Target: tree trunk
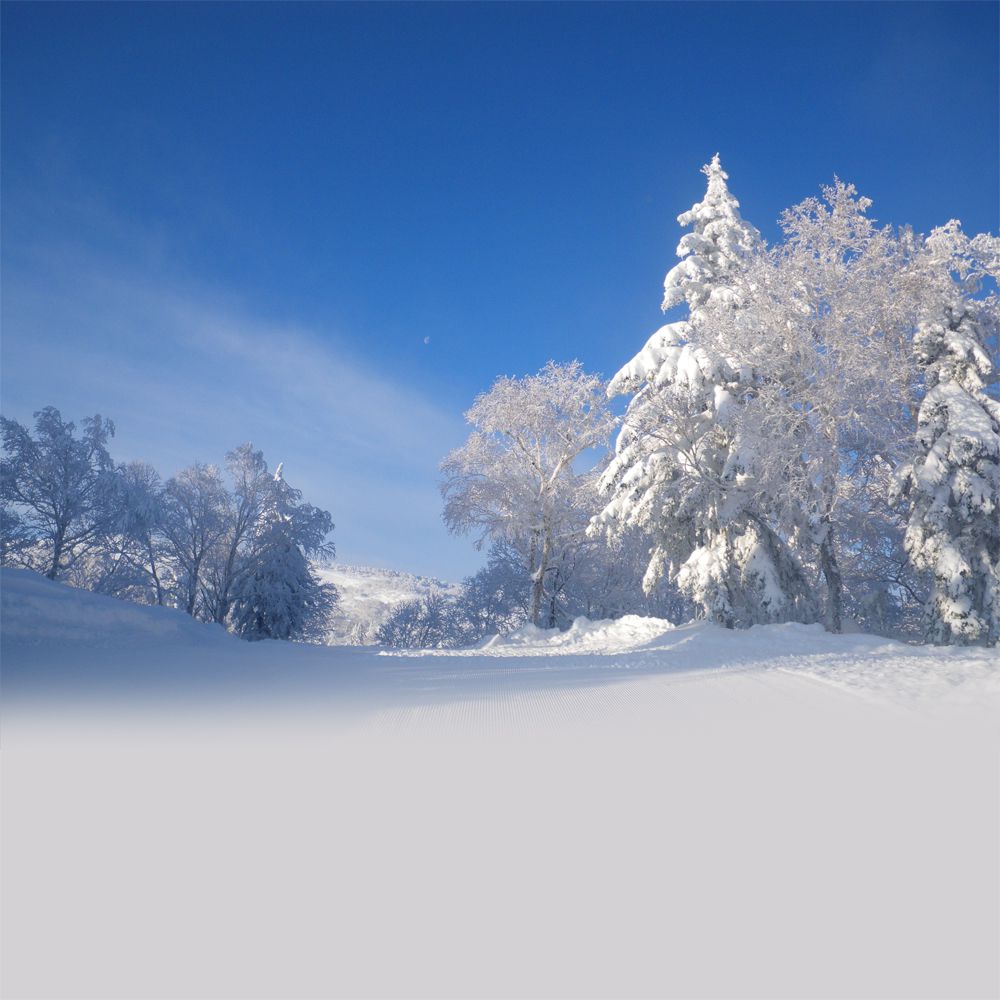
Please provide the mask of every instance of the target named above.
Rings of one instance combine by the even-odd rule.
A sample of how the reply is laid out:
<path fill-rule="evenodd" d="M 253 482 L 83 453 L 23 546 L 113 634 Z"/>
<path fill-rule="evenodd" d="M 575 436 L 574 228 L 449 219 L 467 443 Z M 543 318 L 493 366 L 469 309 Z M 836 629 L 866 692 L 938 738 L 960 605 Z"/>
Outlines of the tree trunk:
<path fill-rule="evenodd" d="M 539 626 L 540 611 L 544 588 L 544 578 L 547 570 L 550 553 L 550 541 L 547 532 L 543 541 L 538 564 L 533 581 L 531 604 L 531 620 L 534 625 Z"/>
<path fill-rule="evenodd" d="M 201 556 L 194 561 L 189 582 L 189 591 L 186 603 L 186 612 L 193 617 L 197 599 L 198 587 L 200 576 L 200 568 Z"/>
<path fill-rule="evenodd" d="M 156 602 L 158 606 L 163 606 L 163 589 L 156 567 L 156 561 L 151 542 L 147 545 L 151 574 L 154 582 L 156 595 Z"/>
<path fill-rule="evenodd" d="M 224 570 L 223 578 L 213 614 L 214 621 L 224 625 L 231 605 L 230 594 L 233 584 L 233 573 L 237 549 L 238 539 L 231 544 Z"/>
<path fill-rule="evenodd" d="M 53 554 L 51 566 L 46 574 L 48 579 L 55 580 L 59 571 L 64 543 L 64 529 L 58 529 L 53 542 Z"/>
<path fill-rule="evenodd" d="M 828 515 L 824 520 L 825 529 L 820 548 L 820 562 L 827 588 L 826 624 L 829 631 L 839 634 L 842 630 L 842 600 L 843 584 L 835 549 L 835 530 Z"/>
<path fill-rule="evenodd" d="M 530 614 L 530 621 L 538 627 L 543 586 L 542 572 L 537 570 L 533 580 L 532 587 Z"/>

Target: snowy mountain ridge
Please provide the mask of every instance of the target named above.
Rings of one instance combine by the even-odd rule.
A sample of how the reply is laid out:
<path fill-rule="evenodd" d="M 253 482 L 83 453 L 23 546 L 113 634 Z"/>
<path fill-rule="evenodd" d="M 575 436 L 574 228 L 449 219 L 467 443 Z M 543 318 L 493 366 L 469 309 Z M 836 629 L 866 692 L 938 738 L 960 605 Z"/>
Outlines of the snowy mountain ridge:
<path fill-rule="evenodd" d="M 399 604 L 426 597 L 433 593 L 457 594 L 461 589 L 460 585 L 432 578 L 384 568 L 345 565 L 333 562 L 313 563 L 313 568 L 323 582 L 332 584 L 338 589 L 339 601 L 331 620 L 331 626 L 327 640 L 329 644 L 362 643 L 370 641 L 373 633 Z"/>

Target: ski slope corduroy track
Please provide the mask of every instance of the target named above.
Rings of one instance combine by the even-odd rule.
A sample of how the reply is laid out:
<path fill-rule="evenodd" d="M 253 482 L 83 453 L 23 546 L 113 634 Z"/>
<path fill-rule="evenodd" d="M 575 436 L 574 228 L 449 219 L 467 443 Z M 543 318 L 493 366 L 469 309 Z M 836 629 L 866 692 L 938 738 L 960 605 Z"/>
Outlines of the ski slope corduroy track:
<path fill-rule="evenodd" d="M 866 636 L 831 636 L 814 626 L 774 626 L 739 632 L 632 617 L 611 623 L 581 621 L 558 635 L 528 628 L 474 650 L 395 653 L 365 648 L 241 642 L 172 610 L 132 606 L 6 569 L 3 574 L 3 996 L 8 997 L 990 997 L 1000 993 L 1000 659 L 996 650 L 932 649 Z"/>

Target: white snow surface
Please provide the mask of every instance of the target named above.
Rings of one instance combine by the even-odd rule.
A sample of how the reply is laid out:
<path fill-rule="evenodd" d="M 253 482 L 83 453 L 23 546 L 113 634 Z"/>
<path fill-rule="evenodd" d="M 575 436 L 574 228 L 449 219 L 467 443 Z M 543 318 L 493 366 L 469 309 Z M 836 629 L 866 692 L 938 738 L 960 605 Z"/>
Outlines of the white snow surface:
<path fill-rule="evenodd" d="M 171 610 L 136 607 L 6 569 L 0 574 L 4 711 L 3 792 L 3 995 L 13 997 L 990 997 L 1000 992 L 1000 657 L 996 650 L 931 649 L 791 624 L 735 632 L 631 616 L 615 622 L 578 621 L 564 634 L 528 629 L 475 650 L 409 653 L 238 640 Z"/>
<path fill-rule="evenodd" d="M 491 637 L 475 649 L 383 651 L 382 655 L 439 659 L 448 657 L 581 656 L 621 658 L 633 653 L 654 653 L 659 664 L 680 669 L 697 665 L 707 669 L 725 670 L 752 664 L 755 668 L 782 671 L 826 682 L 860 695 L 876 696 L 891 704 L 938 704 L 949 702 L 1000 706 L 1000 650 L 983 648 L 941 647 L 903 643 L 865 634 L 831 635 L 820 625 L 780 624 L 733 632 L 703 622 L 677 626 L 665 620 L 629 614 L 613 621 L 593 621 L 578 617 L 567 631 L 545 630 L 529 624 L 508 635 Z M 615 667 L 628 670 L 626 662 Z"/>

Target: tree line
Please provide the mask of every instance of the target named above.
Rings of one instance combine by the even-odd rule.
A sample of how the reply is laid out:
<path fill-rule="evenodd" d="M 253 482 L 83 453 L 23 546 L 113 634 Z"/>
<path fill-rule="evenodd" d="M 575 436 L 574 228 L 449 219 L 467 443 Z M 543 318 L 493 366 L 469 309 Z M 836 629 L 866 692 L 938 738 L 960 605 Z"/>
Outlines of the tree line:
<path fill-rule="evenodd" d="M 227 454 L 224 469 L 197 462 L 164 482 L 152 465 L 139 461 L 115 464 L 107 447 L 116 430 L 112 421 L 97 415 L 83 420 L 80 430 L 51 405 L 36 413 L 33 430 L 12 419 L 0 417 L 3 457 L 0 463 L 0 559 L 4 565 L 30 568 L 58 580 L 123 599 L 178 608 L 200 620 L 219 623 L 245 639 L 305 639 L 321 637 L 337 595 L 334 588 L 317 580 L 309 559 L 334 555 L 331 514 L 304 502 L 301 492 L 286 483 L 280 465 L 272 472 L 260 451 L 245 443 Z"/>
<path fill-rule="evenodd" d="M 579 615 L 600 619 L 638 612 L 682 621 L 694 615 L 730 628 L 789 621 L 853 627 L 940 643 L 996 644 L 1000 638 L 1000 413 L 998 364 L 1000 238 L 966 234 L 954 219 L 926 235 L 876 224 L 867 214 L 872 202 L 840 179 L 781 215 L 782 239 L 771 247 L 742 215 L 717 156 L 706 167 L 706 196 L 677 219 L 686 231 L 664 281 L 663 311 L 673 315 L 607 384 L 578 363 L 550 363 L 534 376 L 499 378 L 466 412 L 471 434 L 441 465 L 444 522 L 488 550 L 487 564 L 454 595 L 435 595 L 397 608 L 373 638 L 394 645 L 460 646 L 525 624 L 562 628 Z M 4 458 L 0 472 L 0 555 L 6 565 L 30 565 L 50 576 L 134 600 L 174 606 L 250 638 L 317 635 L 336 595 L 314 577 L 309 559 L 332 555 L 330 514 L 311 506 L 248 444 L 228 454 L 224 471 L 197 463 L 164 483 L 147 463 L 114 464 L 106 450 L 114 425 L 98 416 L 84 420 L 80 434 L 51 407 L 37 413 L 34 431 L 2 418 Z M 613 416 L 611 399 L 628 397 L 624 417 Z"/>
<path fill-rule="evenodd" d="M 523 575 L 524 620 L 552 626 L 580 568 L 626 549 L 642 552 L 642 592 L 663 595 L 726 627 L 794 621 L 915 636 L 937 643 L 997 643 L 1000 638 L 1000 401 L 996 400 L 1000 240 L 990 235 L 967 236 L 955 220 L 925 236 L 876 225 L 866 213 L 872 203 L 840 180 L 782 214 L 783 239 L 772 247 L 742 218 L 717 155 L 705 169 L 706 196 L 677 220 L 689 229 L 676 248 L 680 262 L 666 274 L 662 310 L 682 314 L 656 331 L 605 388 L 574 361 L 521 379 L 501 378 L 466 413 L 473 432 L 443 463 L 444 520 L 452 531 L 504 546 Z M 588 473 L 573 468 L 581 455 L 606 443 L 614 425 L 605 396 L 630 397 L 613 449 Z"/>

